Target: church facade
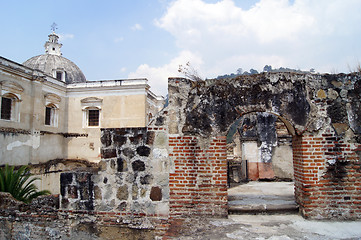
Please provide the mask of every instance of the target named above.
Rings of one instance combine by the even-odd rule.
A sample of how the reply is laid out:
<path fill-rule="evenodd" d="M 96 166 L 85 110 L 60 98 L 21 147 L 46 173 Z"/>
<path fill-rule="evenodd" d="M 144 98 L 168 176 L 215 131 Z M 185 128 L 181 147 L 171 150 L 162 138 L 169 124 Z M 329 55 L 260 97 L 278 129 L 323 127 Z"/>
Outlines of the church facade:
<path fill-rule="evenodd" d="M 33 165 L 33 171 L 42 178 L 39 184 L 40 189 L 47 189 L 54 193 L 59 193 L 59 175 L 64 170 L 86 167 L 90 167 L 101 160 L 101 128 L 110 128 L 146 127 L 150 119 L 163 107 L 164 99 L 151 92 L 147 79 L 134 79 L 95 81 L 87 81 L 83 73 L 73 62 L 62 56 L 61 51 L 62 44 L 58 42 L 59 36 L 53 32 L 45 44 L 45 54 L 30 58 L 22 64 L 0 57 L 0 107 L 1 111 L 0 122 L 0 165 Z"/>

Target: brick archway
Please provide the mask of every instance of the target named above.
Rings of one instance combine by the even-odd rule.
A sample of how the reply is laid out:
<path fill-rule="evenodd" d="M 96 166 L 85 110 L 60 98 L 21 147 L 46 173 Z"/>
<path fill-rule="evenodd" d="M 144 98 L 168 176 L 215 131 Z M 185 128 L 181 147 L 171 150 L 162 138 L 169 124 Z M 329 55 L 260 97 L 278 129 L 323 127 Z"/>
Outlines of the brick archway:
<path fill-rule="evenodd" d="M 227 132 L 228 168 L 233 168 L 232 172 L 236 172 L 236 177 L 239 181 L 243 181 L 263 179 L 292 179 L 293 174 L 292 153 L 292 143 L 291 139 L 295 134 L 295 129 L 287 119 L 273 112 L 266 112 L 250 111 L 252 112 L 241 113 L 239 118 L 232 123 Z M 228 173 L 228 184 L 237 183 L 237 179 L 233 179 Z M 281 159 L 285 164 L 280 164 L 280 158 L 276 156 L 275 151 L 283 153 Z M 286 163 L 284 156 L 288 156 Z M 278 168 L 275 173 L 273 168 Z"/>
<path fill-rule="evenodd" d="M 328 218 L 352 219 L 361 217 L 361 143 L 361 79 L 360 75 L 310 75 L 287 73 L 273 73 L 239 77 L 231 80 L 211 80 L 194 82 L 186 79 L 177 78 L 169 80 L 169 155 L 173 168 L 170 174 L 170 216 L 197 215 L 214 215 L 223 216 L 227 215 L 226 170 L 226 135 L 230 125 L 243 113 L 252 112 L 271 112 L 282 117 L 288 127 L 292 126 L 296 200 L 304 217 L 329 219 Z"/>

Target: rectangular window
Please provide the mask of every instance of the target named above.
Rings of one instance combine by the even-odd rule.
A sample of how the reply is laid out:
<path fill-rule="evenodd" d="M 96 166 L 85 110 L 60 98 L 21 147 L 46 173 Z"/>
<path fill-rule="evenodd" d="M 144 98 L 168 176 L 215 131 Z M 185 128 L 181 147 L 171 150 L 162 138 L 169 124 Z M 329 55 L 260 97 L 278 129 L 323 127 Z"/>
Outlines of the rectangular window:
<path fill-rule="evenodd" d="M 11 113 L 12 99 L 4 97 L 2 97 L 1 104 L 1 119 L 11 120 Z"/>
<path fill-rule="evenodd" d="M 99 126 L 99 110 L 88 110 L 88 126 Z"/>
<path fill-rule="evenodd" d="M 52 112 L 52 108 L 48 107 L 46 107 L 45 116 L 45 125 L 51 125 L 51 118 Z"/>
<path fill-rule="evenodd" d="M 56 72 L 56 79 L 62 81 L 62 72 Z"/>

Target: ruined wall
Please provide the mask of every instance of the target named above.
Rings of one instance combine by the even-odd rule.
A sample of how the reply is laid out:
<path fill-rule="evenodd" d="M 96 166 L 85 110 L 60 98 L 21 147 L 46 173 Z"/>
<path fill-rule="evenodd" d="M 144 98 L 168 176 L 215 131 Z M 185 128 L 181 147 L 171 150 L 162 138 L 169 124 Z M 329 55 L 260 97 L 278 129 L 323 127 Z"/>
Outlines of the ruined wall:
<path fill-rule="evenodd" d="M 72 138 L 67 140 L 68 159 L 86 159 L 93 162 L 99 162 L 101 158 L 100 150 L 102 146 L 100 141 L 101 135 L 101 128 L 112 128 L 116 127 L 120 128 L 131 127 L 146 127 L 146 100 L 145 89 L 115 89 L 120 87 L 115 85 L 112 90 L 104 86 L 98 86 L 97 88 L 93 87 L 83 88 L 71 88 L 68 99 L 69 103 L 68 120 L 68 132 L 75 133 L 86 134 L 88 138 Z M 87 126 L 86 107 L 96 107 L 100 109 L 100 122 L 99 126 L 91 127 Z M 99 101 L 98 105 L 92 102 L 86 103 L 81 103 L 85 99 L 91 98 L 97 98 Z"/>
<path fill-rule="evenodd" d="M 186 79 L 176 78 L 169 80 L 169 132 L 171 137 L 175 137 L 185 140 L 190 139 L 197 142 L 195 150 L 184 159 L 188 160 L 184 173 L 191 169 L 197 169 L 197 153 L 206 151 L 211 146 L 213 139 L 227 135 L 228 131 L 234 122 L 245 114 L 253 112 L 267 112 L 278 116 L 285 124 L 293 137 L 293 147 L 296 195 L 302 213 L 305 217 L 316 218 L 339 218 L 352 219 L 361 217 L 360 192 L 360 175 L 361 97 L 361 78 L 360 74 L 319 75 L 284 73 L 266 73 L 258 75 L 244 76 L 229 80 L 210 80 L 194 82 Z M 176 167 L 183 169 L 181 163 L 182 155 L 172 158 Z M 227 190 L 220 188 L 214 191 L 221 195 Z M 177 191 L 178 185 L 170 186 L 170 192 Z M 220 149 L 220 156 L 227 153 Z M 201 190 L 195 188 L 193 195 Z M 183 211 L 192 212 L 184 206 Z M 207 180 L 211 181 L 212 173 Z M 207 162 L 211 162 L 211 158 L 207 158 Z"/>
<path fill-rule="evenodd" d="M 0 239 L 98 239 L 118 239 L 131 240 L 142 239 L 151 240 L 156 239 L 163 235 L 168 226 L 167 220 L 153 217 L 135 216 L 128 216 L 117 213 L 108 212 L 65 210 L 58 210 L 59 204 L 58 199 L 53 196 L 41 197 L 35 200 L 29 205 L 18 202 L 6 193 L 0 193 Z"/>
<path fill-rule="evenodd" d="M 170 194 L 170 206 L 171 216 L 175 218 L 179 217 L 200 215 L 203 216 L 219 216 L 224 217 L 228 215 L 227 198 L 227 162 L 226 141 L 226 137 L 219 137 L 211 139 L 209 145 L 205 149 L 201 139 L 196 137 L 184 136 L 173 137 L 171 136 L 169 140 L 170 152 L 169 156 L 174 165 L 174 169 L 169 175 L 169 185 L 171 190 Z"/>
<path fill-rule="evenodd" d="M 146 217 L 159 217 L 167 220 L 169 212 L 169 165 L 167 147 L 168 149 L 168 139 L 164 128 L 149 128 L 116 128 L 102 129 L 102 150 L 101 148 L 102 159 L 99 164 L 99 168 L 89 172 L 70 172 L 61 174 L 61 208 L 71 210 L 79 210 L 116 213 L 123 216 L 128 216 L 130 223 L 133 216 L 143 216 L 146 225 Z"/>
<path fill-rule="evenodd" d="M 37 229 L 44 229 L 42 235 L 51 236 L 50 230 L 60 226 L 68 236 L 81 236 L 79 231 L 90 233 L 95 239 L 101 235 L 141 229 L 153 233 L 166 230 L 169 219 L 179 218 L 191 215 L 227 216 L 227 152 L 226 137 L 231 125 L 243 115 L 252 112 L 267 112 L 278 116 L 285 124 L 293 137 L 293 160 L 295 180 L 295 195 L 303 216 L 310 218 L 328 219 L 332 218 L 347 219 L 361 218 L 361 102 L 361 78 L 359 74 L 342 75 L 308 75 L 284 73 L 242 76 L 232 80 L 211 80 L 196 82 L 179 78 L 169 79 L 169 105 L 163 113 L 154 119 L 149 128 L 119 128 L 101 129 L 101 160 L 98 166 L 88 171 L 72 171 L 61 175 L 61 183 L 60 210 L 53 214 L 44 214 L 37 212 L 3 212 L 0 222 L 4 228 L 0 228 L 0 234 L 29 229 L 24 236 L 29 236 Z"/>

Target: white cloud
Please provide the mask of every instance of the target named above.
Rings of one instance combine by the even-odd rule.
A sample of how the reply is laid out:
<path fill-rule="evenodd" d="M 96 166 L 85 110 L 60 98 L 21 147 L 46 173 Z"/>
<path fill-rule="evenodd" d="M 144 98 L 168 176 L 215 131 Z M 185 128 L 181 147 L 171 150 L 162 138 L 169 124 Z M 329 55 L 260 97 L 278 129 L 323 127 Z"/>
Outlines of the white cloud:
<path fill-rule="evenodd" d="M 335 69 L 342 71 L 347 71 L 347 64 L 350 64 L 349 59 L 361 58 L 361 49 L 357 39 L 361 38 L 361 30 L 358 26 L 361 21 L 361 16 L 358 12 L 361 7 L 361 1 L 357 0 L 297 0 L 293 1 L 285 0 L 260 0 L 249 9 L 243 9 L 233 0 L 221 0 L 215 3 L 207 3 L 202 0 L 176 0 L 171 3 L 163 16 L 155 21 L 157 26 L 172 34 L 181 52 L 177 58 L 184 60 L 183 64 L 191 59 L 181 58 L 186 51 L 192 53 L 192 58 L 201 60 L 199 67 L 206 77 L 215 77 L 222 74 L 234 72 L 240 67 L 246 70 L 253 68 L 260 70 L 267 64 L 277 68 L 281 66 L 307 70 L 314 67 L 318 71 L 328 71 Z M 137 73 L 150 73 L 160 79 L 164 80 L 151 80 L 151 86 L 164 87 L 159 84 L 166 84 L 165 80 L 178 65 L 173 58 L 169 63 L 161 67 L 153 67 L 148 64 L 144 64 L 137 69 Z"/>
<path fill-rule="evenodd" d="M 178 71 L 179 65 L 183 65 L 190 62 L 195 69 L 200 69 L 203 62 L 198 56 L 191 52 L 187 51 L 182 51 L 179 56 L 173 59 L 169 63 L 159 67 L 152 67 L 147 64 L 143 64 L 138 67 L 136 71 L 129 74 L 127 78 L 146 78 L 150 81 L 147 83 L 151 86 L 151 90 L 155 93 L 165 96 L 167 93 L 167 83 L 169 77 L 174 77 L 183 76 Z"/>
<path fill-rule="evenodd" d="M 137 31 L 138 31 L 143 29 L 141 25 L 137 23 L 138 24 L 133 25 L 131 28 L 132 30 Z"/>

